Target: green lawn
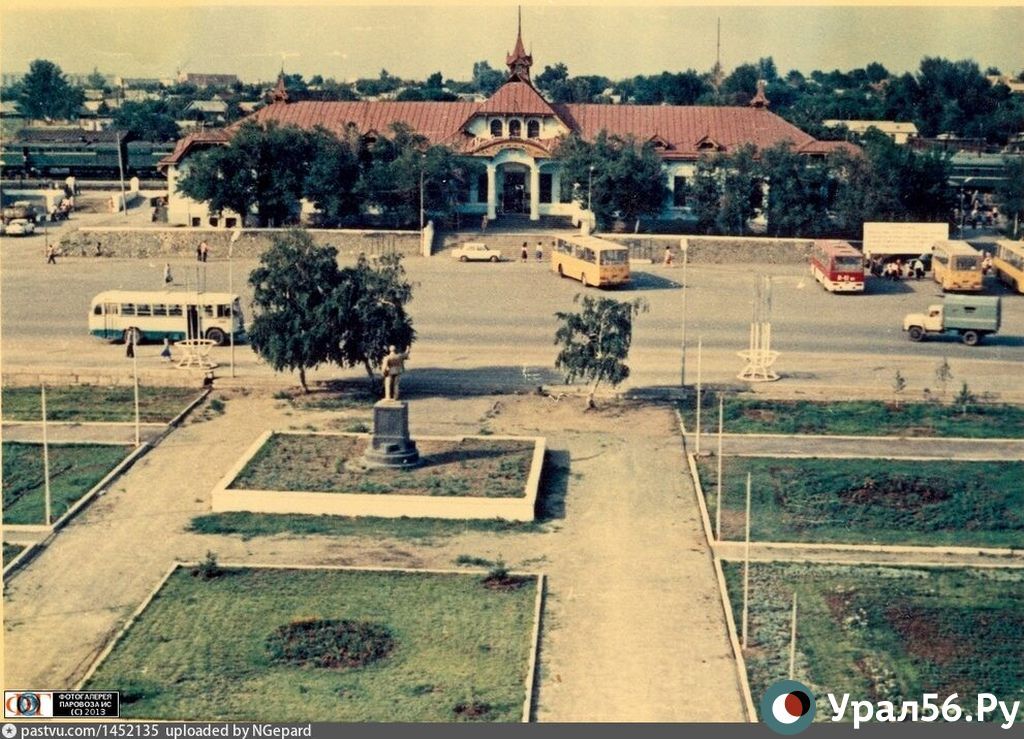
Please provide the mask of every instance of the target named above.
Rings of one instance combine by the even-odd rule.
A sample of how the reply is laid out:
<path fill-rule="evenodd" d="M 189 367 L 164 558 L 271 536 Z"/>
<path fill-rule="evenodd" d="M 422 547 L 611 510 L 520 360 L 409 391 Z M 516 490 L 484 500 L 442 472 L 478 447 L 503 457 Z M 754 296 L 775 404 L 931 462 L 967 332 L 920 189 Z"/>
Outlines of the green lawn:
<path fill-rule="evenodd" d="M 864 459 L 803 459 L 759 457 L 727 457 L 723 459 L 722 539 L 743 539 L 746 474 L 752 473 L 751 539 L 761 541 L 831 542 L 1005 547 L 1021 547 L 1024 540 L 1024 462 L 949 462 Z M 700 459 L 698 467 L 711 518 L 715 519 L 716 495 L 716 461 Z"/>
<path fill-rule="evenodd" d="M 248 463 L 230 486 L 237 489 L 280 490 L 440 496 L 523 497 L 533 457 L 534 444 L 532 440 L 509 440 L 417 441 L 421 465 L 411 470 L 375 469 L 353 472 L 346 469 L 345 462 L 359 460 L 368 442 L 366 437 L 292 434 L 273 434 Z"/>
<path fill-rule="evenodd" d="M 530 645 L 536 589 L 532 579 L 515 591 L 484 588 L 478 575 L 379 572 L 240 569 L 208 581 L 192 576 L 188 570 L 178 570 L 88 682 L 87 689 L 121 690 L 122 715 L 129 718 L 272 721 L 439 722 L 457 720 L 456 706 L 462 702 L 488 706 L 478 720 L 511 722 L 520 720 Z M 282 665 L 271 660 L 266 641 L 282 624 L 311 619 L 361 619 L 385 626 L 394 637 L 395 647 L 388 657 L 363 667 L 336 669 Z"/>
<path fill-rule="evenodd" d="M 4 541 L 3 546 L 3 566 L 5 566 L 16 557 L 26 547 L 22 545 L 10 544 Z"/>
<path fill-rule="evenodd" d="M 205 515 L 192 519 L 190 529 L 196 533 L 220 535 L 237 535 L 246 539 L 258 536 L 272 536 L 280 534 L 350 537 L 390 538 L 417 541 L 454 536 L 470 532 L 515 533 L 530 533 L 542 531 L 541 524 L 536 522 L 513 522 L 500 519 L 482 520 L 458 520 L 419 518 L 389 518 L 291 514 L 264 514 L 245 512 L 231 512 Z"/>
<path fill-rule="evenodd" d="M 898 409 L 891 403 L 879 401 L 841 401 L 829 402 L 773 400 L 730 396 L 725 399 L 723 428 L 726 433 L 804 434 L 901 436 L 943 436 L 977 438 L 1024 438 L 1024 407 L 992 404 L 972 404 L 965 415 L 959 406 L 930 403 L 902 403 Z M 707 393 L 702 411 L 701 425 L 706 432 L 718 433 L 718 399 L 711 393 Z M 695 403 L 691 400 L 681 408 L 688 429 L 695 426 Z"/>
<path fill-rule="evenodd" d="M 71 444 L 49 444 L 51 506 L 51 522 L 57 519 L 129 454 L 130 447 L 114 445 Z M 3 517 L 6 524 L 45 524 L 43 446 L 36 443 L 4 442 L 2 446 L 3 462 Z"/>
<path fill-rule="evenodd" d="M 798 600 L 797 656 L 795 678 L 806 683 L 818 695 L 818 721 L 826 720 L 833 714 L 825 693 L 850 694 L 852 700 L 920 700 L 924 692 L 937 692 L 941 699 L 958 692 L 962 708 L 975 712 L 975 696 L 982 691 L 1017 699 L 1024 691 L 1024 571 L 1005 569 L 947 569 L 822 565 L 795 563 L 754 563 L 750 569 L 749 629 L 746 662 L 755 705 L 769 684 L 787 677 L 792 595 L 795 589 Z M 742 564 L 730 561 L 724 569 L 738 630 L 742 611 Z"/>
<path fill-rule="evenodd" d="M 134 392 L 133 387 L 76 385 L 63 387 L 47 387 L 47 417 L 52 421 L 99 422 L 134 422 Z M 142 422 L 168 423 L 201 393 L 197 388 L 165 387 L 140 387 L 140 418 Z M 41 419 L 41 395 L 39 387 L 2 387 L 3 420 L 37 421 Z"/>

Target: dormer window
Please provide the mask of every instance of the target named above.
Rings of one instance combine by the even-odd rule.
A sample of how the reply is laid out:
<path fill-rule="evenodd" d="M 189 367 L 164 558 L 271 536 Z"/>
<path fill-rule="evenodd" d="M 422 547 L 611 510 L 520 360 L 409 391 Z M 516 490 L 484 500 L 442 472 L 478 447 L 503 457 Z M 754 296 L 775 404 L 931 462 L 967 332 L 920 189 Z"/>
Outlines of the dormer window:
<path fill-rule="evenodd" d="M 490 132 L 492 137 L 498 138 L 503 135 L 503 122 L 499 119 L 493 119 L 490 124 Z"/>
<path fill-rule="evenodd" d="M 533 119 L 528 121 L 527 126 L 527 137 L 532 139 L 539 138 L 540 134 L 540 121 Z"/>
<path fill-rule="evenodd" d="M 509 122 L 509 136 L 515 138 L 521 137 L 522 122 L 517 119 L 514 119 Z"/>

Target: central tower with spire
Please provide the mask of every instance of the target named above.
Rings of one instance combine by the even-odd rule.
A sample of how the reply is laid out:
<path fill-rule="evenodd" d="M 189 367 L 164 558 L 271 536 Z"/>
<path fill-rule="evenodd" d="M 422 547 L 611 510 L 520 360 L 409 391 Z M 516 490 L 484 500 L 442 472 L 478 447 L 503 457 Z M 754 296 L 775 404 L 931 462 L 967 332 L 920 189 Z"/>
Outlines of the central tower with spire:
<path fill-rule="evenodd" d="M 509 80 L 519 80 L 531 84 L 530 79 L 530 68 L 532 65 L 532 56 L 527 54 L 522 39 L 521 6 L 518 10 L 518 29 L 516 42 L 512 53 L 508 54 L 506 59 L 506 63 L 509 68 Z"/>

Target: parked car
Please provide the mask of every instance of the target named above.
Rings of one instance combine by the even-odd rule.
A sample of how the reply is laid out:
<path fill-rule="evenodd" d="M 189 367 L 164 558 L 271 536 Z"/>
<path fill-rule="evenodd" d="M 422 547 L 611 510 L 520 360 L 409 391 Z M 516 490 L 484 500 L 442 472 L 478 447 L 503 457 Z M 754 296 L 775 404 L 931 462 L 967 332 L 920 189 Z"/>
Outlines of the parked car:
<path fill-rule="evenodd" d="M 464 244 L 460 247 L 452 250 L 452 257 L 462 262 L 473 261 L 483 261 L 498 262 L 502 260 L 501 252 L 497 250 L 491 249 L 481 242 L 469 242 Z"/>
<path fill-rule="evenodd" d="M 24 219 L 13 219 L 7 223 L 5 230 L 5 235 L 9 236 L 22 235 L 29 235 L 35 233 L 35 225 L 31 221 Z"/>

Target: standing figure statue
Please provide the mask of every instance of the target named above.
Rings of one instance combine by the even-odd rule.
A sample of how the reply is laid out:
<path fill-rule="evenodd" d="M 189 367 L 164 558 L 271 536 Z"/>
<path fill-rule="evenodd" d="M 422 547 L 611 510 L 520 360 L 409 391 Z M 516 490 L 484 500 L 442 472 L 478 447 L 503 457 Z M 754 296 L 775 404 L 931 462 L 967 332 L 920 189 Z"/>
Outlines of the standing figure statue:
<path fill-rule="evenodd" d="M 409 358 L 410 352 L 409 350 L 399 353 L 393 344 L 389 348 L 389 353 L 384 357 L 381 368 L 384 379 L 385 400 L 398 400 L 399 392 L 399 383 L 400 377 L 404 370 L 404 362 Z"/>

